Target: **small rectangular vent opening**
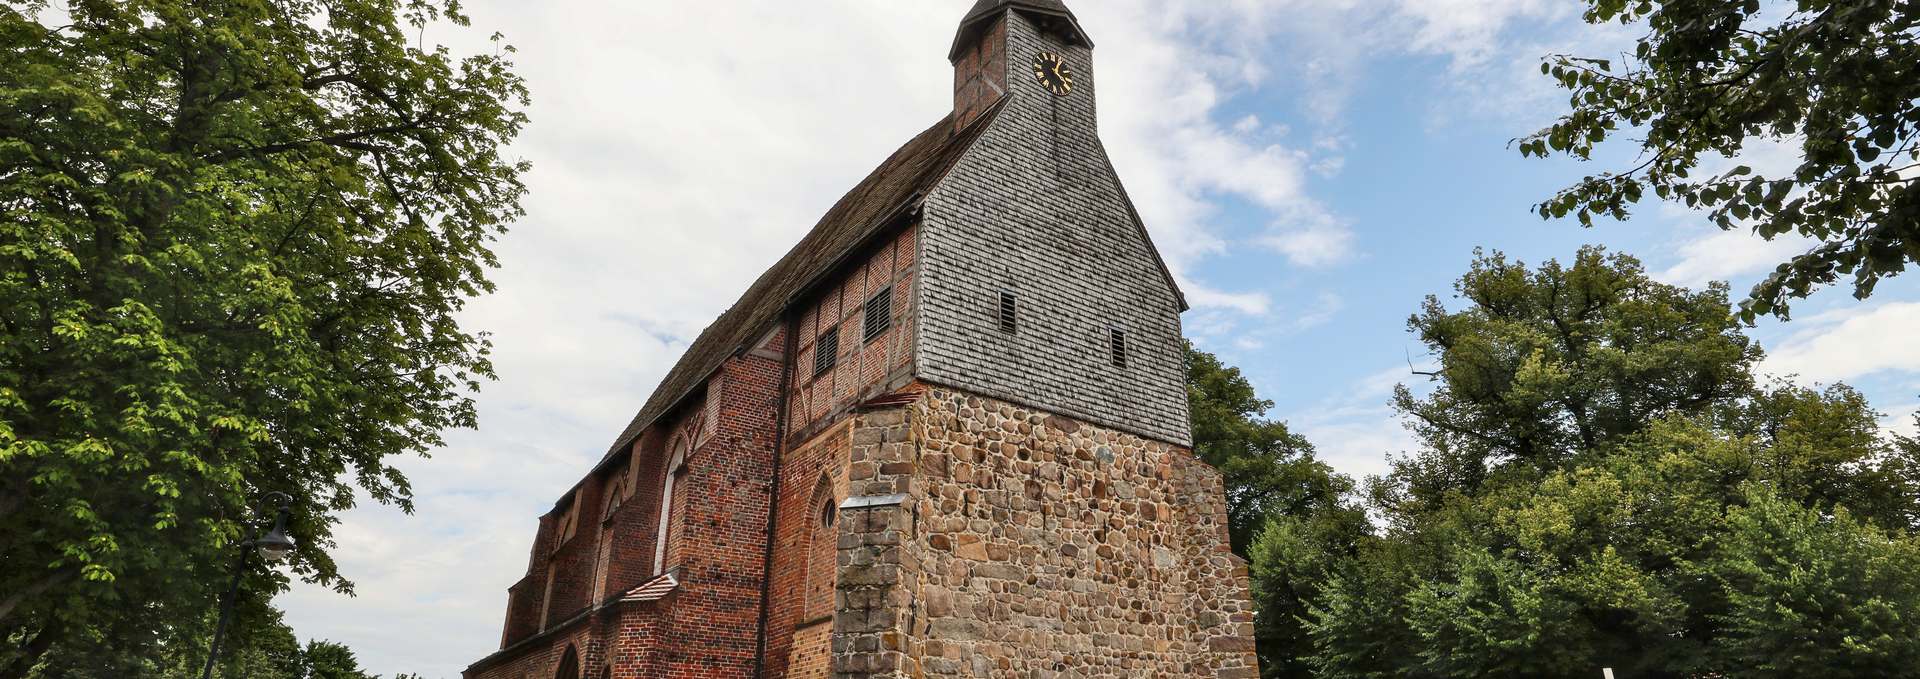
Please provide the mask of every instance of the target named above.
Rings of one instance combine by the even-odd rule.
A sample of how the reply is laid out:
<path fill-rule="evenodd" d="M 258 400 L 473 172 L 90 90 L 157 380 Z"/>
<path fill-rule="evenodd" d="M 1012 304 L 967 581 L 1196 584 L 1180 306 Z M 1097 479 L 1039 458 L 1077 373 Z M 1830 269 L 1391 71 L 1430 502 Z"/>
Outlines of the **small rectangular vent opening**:
<path fill-rule="evenodd" d="M 870 342 L 886 332 L 891 324 L 891 287 L 883 290 L 866 302 L 864 310 L 864 333 L 863 342 Z"/>
<path fill-rule="evenodd" d="M 1126 346 L 1125 331 L 1117 328 L 1110 328 L 1110 361 L 1113 366 L 1125 368 L 1126 364 Z"/>
<path fill-rule="evenodd" d="M 1016 312 L 1016 293 L 1002 290 L 999 294 L 999 327 L 1002 332 L 1012 334 L 1017 331 Z"/>
<path fill-rule="evenodd" d="M 814 375 L 817 376 L 835 367 L 837 363 L 838 353 L 838 327 L 827 330 L 819 335 L 816 341 L 814 349 Z"/>

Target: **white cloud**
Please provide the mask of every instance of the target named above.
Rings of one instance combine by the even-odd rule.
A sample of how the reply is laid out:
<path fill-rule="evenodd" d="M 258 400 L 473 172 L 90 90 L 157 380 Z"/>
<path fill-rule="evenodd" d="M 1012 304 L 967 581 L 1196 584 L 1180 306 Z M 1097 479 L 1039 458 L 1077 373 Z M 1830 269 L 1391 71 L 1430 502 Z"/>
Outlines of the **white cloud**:
<path fill-rule="evenodd" d="M 1239 293 L 1232 293 L 1220 291 L 1201 283 L 1182 280 L 1179 284 L 1190 306 L 1196 309 L 1208 308 L 1231 309 L 1247 315 L 1263 315 L 1268 312 L 1271 302 L 1270 298 L 1264 293 L 1259 292 Z"/>
<path fill-rule="evenodd" d="M 1343 261 L 1352 256 L 1355 236 L 1351 230 L 1336 224 L 1322 223 L 1301 227 L 1283 228 L 1263 238 L 1262 242 L 1283 254 L 1295 265 L 1312 267 L 1325 265 Z"/>
<path fill-rule="evenodd" d="M 1321 459 L 1339 471 L 1357 478 L 1389 472 L 1387 456 L 1416 449 L 1416 442 L 1387 402 L 1397 384 L 1408 384 L 1418 395 L 1427 389 L 1428 379 L 1412 373 L 1416 371 L 1432 371 L 1435 367 L 1430 362 L 1392 367 L 1358 378 L 1306 409 L 1287 415 L 1290 428 L 1313 443 Z"/>
<path fill-rule="evenodd" d="M 1172 268 L 1186 280 L 1196 280 L 1195 265 L 1204 258 L 1228 252 L 1228 240 L 1206 228 L 1222 196 L 1238 199 L 1287 224 L 1331 224 L 1337 220 L 1308 191 L 1305 176 L 1318 157 L 1306 150 L 1290 148 L 1279 140 L 1285 129 L 1262 131 L 1259 117 L 1245 113 L 1226 126 L 1216 121 L 1222 104 L 1264 79 L 1266 40 L 1279 18 L 1267 4 L 1248 2 L 1145 2 L 1136 0 L 1082 12 L 1084 22 L 1100 43 L 1102 136 L 1137 205 Z M 1322 237 L 1316 249 L 1302 250 L 1295 263 L 1344 255 L 1326 248 L 1341 241 Z"/>
<path fill-rule="evenodd" d="M 1920 302 L 1895 302 L 1853 307 L 1794 321 L 1807 327 L 1772 349 L 1760 368 L 1763 372 L 1778 375 L 1798 374 L 1803 381 L 1828 383 L 1888 372 L 1920 373 L 1920 351 L 1915 350 L 1916 338 L 1920 338 Z"/>
<path fill-rule="evenodd" d="M 1884 412 L 1889 415 L 1879 422 L 1883 434 L 1896 434 L 1909 437 L 1915 437 L 1920 436 L 1920 422 L 1916 416 L 1916 411 L 1920 411 L 1920 402 L 1905 402 L 1882 407 Z"/>
<path fill-rule="evenodd" d="M 1711 281 L 1729 281 L 1737 285 L 1755 277 L 1755 273 L 1769 269 L 1809 248 L 1809 242 L 1786 234 L 1771 240 L 1764 239 L 1747 230 L 1722 231 L 1709 226 L 1694 230 L 1707 232 L 1679 242 L 1670 251 L 1680 259 L 1666 269 L 1652 273 L 1652 277 L 1662 282 L 1694 289 L 1701 288 Z"/>
<path fill-rule="evenodd" d="M 1679 259 L 1664 270 L 1652 274 L 1659 281 L 1696 289 L 1712 280 L 1730 281 L 1739 293 L 1758 281 L 1764 272 L 1817 245 L 1818 241 L 1794 233 L 1780 234 L 1769 240 L 1754 234 L 1749 223 L 1737 225 L 1734 230 L 1720 230 L 1705 222 L 1706 210 L 1689 208 L 1682 204 L 1662 201 L 1655 211 L 1655 218 L 1685 234 L 1670 251 Z M 1799 140 L 1789 139 L 1779 141 L 1749 140 L 1737 158 L 1705 158 L 1696 173 L 1705 176 L 1719 175 L 1744 164 L 1759 176 L 1774 178 L 1789 176 L 1800 163 Z"/>

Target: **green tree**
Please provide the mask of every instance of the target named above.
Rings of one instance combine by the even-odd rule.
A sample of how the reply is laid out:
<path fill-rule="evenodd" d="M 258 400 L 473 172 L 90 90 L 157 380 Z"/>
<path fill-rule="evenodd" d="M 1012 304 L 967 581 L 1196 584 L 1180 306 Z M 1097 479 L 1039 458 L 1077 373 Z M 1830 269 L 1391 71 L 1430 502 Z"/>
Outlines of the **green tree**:
<path fill-rule="evenodd" d="M 1726 286 L 1717 283 L 1698 293 L 1651 281 L 1634 258 L 1586 246 L 1568 267 L 1551 260 L 1533 271 L 1497 252 L 1487 255 L 1478 250 L 1469 271 L 1455 285 L 1456 297 L 1469 303 L 1467 308 L 1449 312 L 1439 298 L 1430 295 L 1407 326 L 1437 358 L 1436 388 L 1430 396 L 1417 399 L 1405 385 L 1397 387 L 1393 402 L 1429 455 L 1398 462 L 1398 474 L 1419 497 L 1432 502 L 1451 490 L 1472 490 L 1491 473 L 1536 473 L 1643 428 L 1660 415 L 1679 412 L 1705 413 L 1752 393 L 1751 368 L 1762 355 L 1727 311 Z"/>
<path fill-rule="evenodd" d="M 1575 214 L 1584 226 L 1597 214 L 1626 219 L 1630 206 L 1648 193 L 1710 212 L 1710 219 L 1723 229 L 1750 228 L 1762 239 L 1796 231 L 1820 244 L 1776 268 L 1741 304 L 1744 321 L 1769 313 L 1787 316 L 1789 297 L 1804 297 L 1817 287 L 1851 273 L 1856 297 L 1867 298 L 1880 278 L 1896 275 L 1920 255 L 1920 130 L 1920 5 L 1912 0 L 1632 0 L 1587 0 L 1587 22 L 1646 25 L 1632 55 L 1616 60 L 1556 55 L 1541 66 L 1569 91 L 1572 110 L 1548 128 L 1519 141 L 1521 153 L 1541 157 L 1561 153 L 1585 160 L 1608 138 L 1627 132 L 1640 140 L 1638 165 L 1588 177 L 1535 208 L 1543 218 Z M 1800 165 L 1770 178 L 1742 165 L 1716 175 L 1699 177 L 1702 161 L 1738 157 L 1742 150 L 1760 142 L 1798 146 Z"/>
<path fill-rule="evenodd" d="M 0 3 L 0 636 L 15 642 L 0 650 L 0 679 L 22 677 L 60 644 L 140 644 L 192 656 L 229 572 L 251 508 L 267 490 L 294 496 L 292 575 L 346 589 L 328 554 L 335 513 L 353 505 L 355 492 L 411 510 L 408 482 L 386 458 L 437 446 L 441 429 L 475 425 L 471 390 L 491 374 L 485 337 L 462 329 L 453 318 L 466 300 L 490 290 L 488 241 L 518 214 L 525 164 L 499 155 L 525 122 L 526 90 L 500 54 L 461 58 L 412 42 L 431 25 L 467 24 L 453 0 L 208 0 L 84 0 L 53 9 L 43 0 Z M 258 617 L 289 576 L 253 560 L 240 614 Z"/>
<path fill-rule="evenodd" d="M 1663 419 L 1598 456 L 1548 473 L 1534 483 L 1491 484 L 1414 518 L 1415 528 L 1390 531 L 1335 577 L 1314 628 L 1321 676 L 1588 677 L 1604 666 L 1624 677 L 1920 677 L 1920 586 L 1920 543 L 1908 531 L 1880 529 L 1849 510 L 1785 491 L 1764 462 L 1779 454 L 1772 445 L 1678 415 Z"/>
<path fill-rule="evenodd" d="M 1569 268 L 1553 262 L 1531 269 L 1497 255 L 1480 256 L 1456 288 L 1468 307 L 1450 312 L 1433 298 L 1409 324 L 1439 358 L 1435 389 L 1421 398 L 1402 388 L 1394 398 L 1421 447 L 1394 462 L 1391 475 L 1370 480 L 1364 494 L 1378 521 L 1349 540 L 1325 540 L 1308 531 L 1269 529 L 1253 546 L 1256 585 L 1276 573 L 1318 573 L 1302 617 L 1312 646 L 1293 661 L 1320 677 L 1591 677 L 1607 666 L 1623 677 L 1817 677 L 1920 676 L 1920 643 L 1920 538 L 1915 538 L 1916 442 L 1880 436 L 1865 398 L 1841 385 L 1815 390 L 1784 384 L 1756 385 L 1751 372 L 1761 352 L 1741 335 L 1721 285 L 1698 293 L 1650 281 L 1634 259 L 1587 248 Z"/>

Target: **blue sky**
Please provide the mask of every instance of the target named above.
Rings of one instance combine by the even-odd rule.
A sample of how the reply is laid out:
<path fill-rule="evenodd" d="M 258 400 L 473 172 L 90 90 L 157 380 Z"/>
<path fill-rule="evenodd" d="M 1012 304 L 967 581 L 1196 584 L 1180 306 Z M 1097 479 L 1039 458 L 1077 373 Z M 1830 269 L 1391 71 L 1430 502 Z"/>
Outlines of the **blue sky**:
<path fill-rule="evenodd" d="M 876 163 L 951 107 L 945 49 L 970 0 L 743 0 L 708 2 L 471 1 L 472 29 L 432 28 L 424 37 L 462 51 L 491 51 L 486 35 L 502 31 L 534 93 L 533 123 L 513 150 L 534 163 L 525 218 L 497 244 L 499 293 L 474 303 L 463 321 L 493 334 L 500 380 L 484 387 L 481 430 L 453 432 L 432 458 L 403 460 L 419 494 L 415 515 L 372 504 L 346 513 L 335 552 L 358 597 L 302 586 L 282 600 L 299 635 L 348 643 L 372 672 L 449 677 L 497 647 L 507 588 L 523 574 L 536 518 L 601 455 L 688 342 Z M 1338 468 L 1356 476 L 1381 471 L 1385 455 L 1411 445 L 1384 402 L 1422 356 L 1403 324 L 1425 295 L 1447 295 L 1479 246 L 1531 263 L 1570 256 L 1584 243 L 1638 255 L 1658 279 L 1690 287 L 1731 279 L 1737 297 L 1775 263 L 1804 247 L 1715 230 L 1690 211 L 1649 202 L 1634 220 L 1589 228 L 1533 217 L 1527 207 L 1585 174 L 1624 166 L 1634 149 L 1616 144 L 1596 163 L 1521 158 L 1505 145 L 1551 121 L 1565 100 L 1537 70 L 1545 53 L 1611 54 L 1630 44 L 1634 29 L 1581 24 L 1578 3 L 1549 0 L 1069 0 L 1097 45 L 1102 137 L 1151 232 L 1196 307 L 1183 318 L 1193 340 L 1246 371 L 1273 408 Z M 1858 386 L 1901 428 L 1920 402 L 1920 277 L 1890 279 L 1868 303 L 1831 289 L 1797 305 L 1792 323 L 1765 322 L 1750 332 L 1771 352 L 1765 371 Z M 1793 162 L 1785 149 L 1757 146 L 1743 162 L 1764 168 Z"/>

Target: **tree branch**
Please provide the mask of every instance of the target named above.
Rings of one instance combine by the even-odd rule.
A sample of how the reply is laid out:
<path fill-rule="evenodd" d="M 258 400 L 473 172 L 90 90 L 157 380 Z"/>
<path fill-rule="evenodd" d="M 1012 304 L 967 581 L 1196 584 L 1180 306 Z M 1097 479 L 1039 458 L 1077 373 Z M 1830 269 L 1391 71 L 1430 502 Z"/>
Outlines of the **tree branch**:
<path fill-rule="evenodd" d="M 316 143 L 338 146 L 369 152 L 379 152 L 379 147 L 356 143 L 356 140 L 374 136 L 423 129 L 422 120 L 411 120 L 404 124 L 293 142 L 254 147 L 226 152 L 203 157 L 209 163 L 218 163 L 246 156 L 273 154 Z"/>
<path fill-rule="evenodd" d="M 78 575 L 81 569 L 79 565 L 72 565 L 45 575 L 39 579 L 17 590 L 5 599 L 0 601 L 0 619 L 4 619 L 9 614 L 25 599 L 39 594 Z"/>

